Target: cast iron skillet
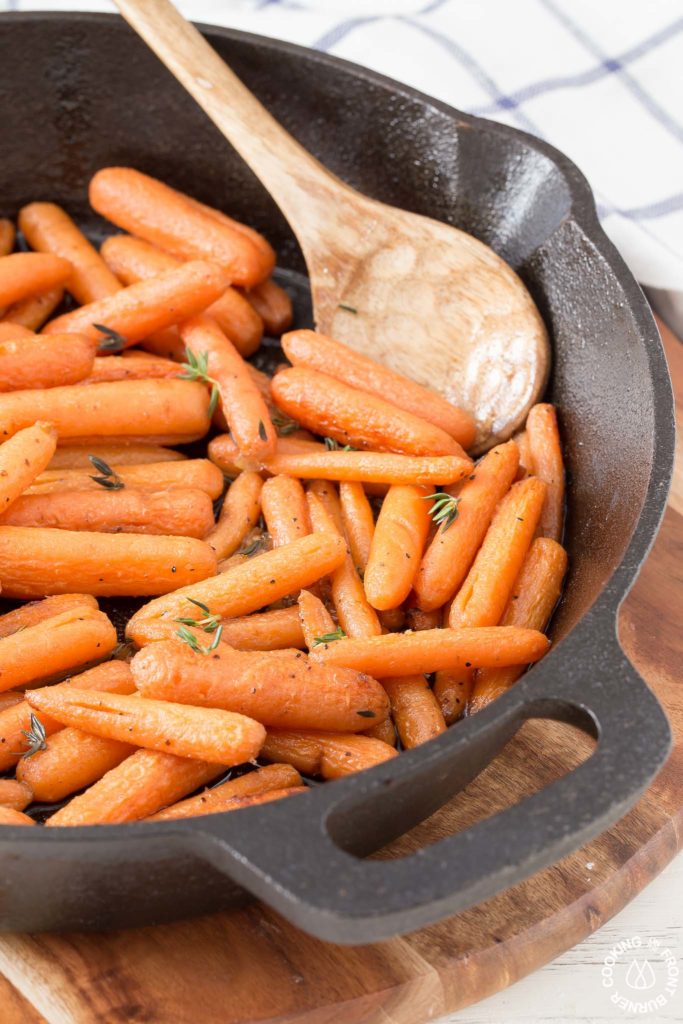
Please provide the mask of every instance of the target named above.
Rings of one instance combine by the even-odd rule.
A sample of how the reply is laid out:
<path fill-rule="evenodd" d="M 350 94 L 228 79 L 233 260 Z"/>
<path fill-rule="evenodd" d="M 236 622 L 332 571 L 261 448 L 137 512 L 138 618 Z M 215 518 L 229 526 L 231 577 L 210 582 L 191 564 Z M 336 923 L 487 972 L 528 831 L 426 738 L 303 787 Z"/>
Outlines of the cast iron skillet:
<path fill-rule="evenodd" d="M 521 132 L 473 118 L 354 65 L 287 44 L 216 28 L 205 29 L 211 42 L 282 122 L 336 174 L 373 197 L 457 224 L 489 244 L 518 269 L 537 301 L 553 336 L 554 360 L 550 397 L 560 409 L 569 473 L 570 580 L 552 628 L 555 645 L 550 655 L 498 702 L 429 743 L 359 776 L 323 786 L 302 797 L 230 814 L 166 823 L 46 830 L 3 827 L 0 834 L 0 928 L 19 930 L 105 928 L 145 924 L 226 907 L 254 893 L 314 935 L 344 943 L 369 942 L 411 930 L 486 898 L 564 856 L 624 814 L 651 780 L 669 751 L 669 728 L 659 704 L 625 658 L 615 638 L 615 614 L 653 540 L 665 503 L 673 452 L 672 395 L 656 329 L 640 290 L 598 225 L 589 188 L 578 170 L 558 152 Z M 11 215 L 26 201 L 49 198 L 63 204 L 96 234 L 103 229 L 86 205 L 86 182 L 102 164 L 132 164 L 265 230 L 290 272 L 305 270 L 294 239 L 268 195 L 177 84 L 121 21 L 111 16 L 43 13 L 0 17 L 0 212 Z M 526 720 L 539 716 L 573 723 L 599 739 L 594 755 L 573 772 L 517 805 L 404 859 L 367 861 L 360 859 L 425 818 L 476 775 Z"/>

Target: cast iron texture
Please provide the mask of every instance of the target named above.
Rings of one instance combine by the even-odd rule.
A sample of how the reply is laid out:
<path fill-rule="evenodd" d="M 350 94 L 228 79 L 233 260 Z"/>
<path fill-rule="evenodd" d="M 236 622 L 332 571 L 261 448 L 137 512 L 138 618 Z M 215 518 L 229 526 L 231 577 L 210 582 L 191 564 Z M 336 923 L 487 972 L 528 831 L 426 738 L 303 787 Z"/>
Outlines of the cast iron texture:
<path fill-rule="evenodd" d="M 219 909 L 255 893 L 312 934 L 343 943 L 370 942 L 416 928 L 494 894 L 570 852 L 626 812 L 659 769 L 669 749 L 669 726 L 656 700 L 625 659 L 615 637 L 615 615 L 654 537 L 665 504 L 673 453 L 672 395 L 657 332 L 642 294 L 597 223 L 591 193 L 580 172 L 560 153 L 520 132 L 468 116 L 372 73 L 301 47 L 208 27 L 209 40 L 281 121 L 335 173 L 371 196 L 456 224 L 493 246 L 520 271 L 542 310 L 554 341 L 554 367 L 549 398 L 559 406 L 568 464 L 570 580 L 552 629 L 556 647 L 507 696 L 438 739 L 371 771 L 279 804 L 182 822 L 50 830 L 3 827 L 0 837 L 0 929 L 105 929 L 154 922 Z M 85 203 L 87 180 L 103 164 L 132 164 L 265 230 L 292 272 L 305 270 L 290 229 L 258 182 L 160 64 L 115 16 L 37 14 L 0 17 L 0 136 L 7 141 L 0 166 L 0 213 L 11 214 L 30 199 L 58 200 L 95 233 L 103 229 Z M 570 721 L 599 738 L 595 754 L 572 773 L 520 804 L 405 859 L 372 861 L 359 859 L 423 819 L 472 778 L 530 716 Z"/>

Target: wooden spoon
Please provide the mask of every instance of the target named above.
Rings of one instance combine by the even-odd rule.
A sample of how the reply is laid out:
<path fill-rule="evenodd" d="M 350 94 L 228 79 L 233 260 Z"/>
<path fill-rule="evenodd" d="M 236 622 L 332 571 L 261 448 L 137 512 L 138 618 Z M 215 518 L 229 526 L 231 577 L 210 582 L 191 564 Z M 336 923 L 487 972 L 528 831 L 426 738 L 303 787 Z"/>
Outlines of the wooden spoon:
<path fill-rule="evenodd" d="M 549 342 L 543 322 L 526 288 L 509 266 L 484 244 L 454 227 L 377 202 L 357 192 L 330 173 L 279 124 L 227 66 L 196 29 L 181 16 L 169 0 L 115 0 L 123 16 L 197 102 L 264 184 L 287 218 L 303 251 L 309 273 L 317 328 L 435 390 L 474 415 L 477 423 L 476 451 L 509 437 L 522 423 L 545 386 L 549 363 Z"/>

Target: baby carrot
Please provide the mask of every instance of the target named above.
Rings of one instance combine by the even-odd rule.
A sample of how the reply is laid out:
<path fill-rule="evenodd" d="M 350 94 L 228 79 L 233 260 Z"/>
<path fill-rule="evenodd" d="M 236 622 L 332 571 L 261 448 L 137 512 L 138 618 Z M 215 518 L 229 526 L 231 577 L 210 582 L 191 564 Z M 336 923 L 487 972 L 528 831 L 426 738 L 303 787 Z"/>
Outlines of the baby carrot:
<path fill-rule="evenodd" d="M 529 436 L 527 430 L 523 430 L 512 438 L 517 445 L 519 452 L 519 466 L 517 475 L 517 479 L 523 479 L 532 474 L 531 465 L 532 465 L 529 441 Z"/>
<path fill-rule="evenodd" d="M 263 726 L 244 715 L 213 708 L 191 706 L 141 697 L 98 693 L 73 687 L 56 694 L 50 687 L 27 692 L 27 702 L 38 712 L 44 712 L 67 725 L 106 738 L 193 759 L 210 761 L 228 766 L 243 763 L 256 757 L 265 738 Z"/>
<path fill-rule="evenodd" d="M 118 464 L 115 473 L 108 478 L 126 488 L 164 490 L 190 489 L 202 491 L 215 500 L 223 491 L 223 477 L 215 465 L 206 459 L 190 459 L 183 461 L 165 461 L 138 465 Z M 91 461 L 90 467 L 56 470 L 47 470 L 37 478 L 30 490 L 30 494 L 66 493 L 70 491 L 89 490 L 99 494 L 104 488 L 94 477 L 100 479 L 103 475 Z"/>
<path fill-rule="evenodd" d="M 120 285 L 99 254 L 64 210 L 54 203 L 35 202 L 21 208 L 18 219 L 19 226 L 31 248 L 43 253 L 51 253 L 71 262 L 72 272 L 64 284 L 79 304 L 87 304 L 107 297 L 120 290 Z"/>
<path fill-rule="evenodd" d="M 13 304 L 6 309 L 0 323 L 11 323 L 22 326 L 32 331 L 36 331 L 45 323 L 62 301 L 63 297 L 63 288 L 57 287 L 36 295 L 28 297 Z"/>
<path fill-rule="evenodd" d="M 94 359 L 92 370 L 83 382 L 89 384 L 110 381 L 142 379 L 177 378 L 181 372 L 177 363 L 172 360 L 144 353 L 145 358 L 138 357 L 137 350 L 131 350 L 122 356 L 99 356 Z"/>
<path fill-rule="evenodd" d="M 157 180 L 131 168 L 123 167 L 109 167 L 98 171 L 90 181 L 89 200 L 96 211 L 130 234 L 136 235 L 184 260 L 201 258 L 214 261 L 225 269 L 235 284 L 251 286 L 269 277 L 274 265 L 274 254 L 267 242 L 242 226 L 203 207 L 186 196 Z"/>
<path fill-rule="evenodd" d="M 389 705 L 385 692 L 377 681 L 364 674 L 342 668 L 331 669 L 309 660 L 300 652 L 238 652 L 219 642 L 209 655 L 196 651 L 177 639 L 150 644 L 136 654 L 131 663 L 131 668 L 138 690 L 153 701 L 166 701 L 236 712 L 274 727 L 291 728 L 313 728 L 351 732 L 361 731 L 387 717 Z"/>
<path fill-rule="evenodd" d="M 549 642 L 543 634 L 535 630 L 507 626 L 497 627 L 426 630 L 418 633 L 390 633 L 365 639 L 345 638 L 321 646 L 321 660 L 326 664 L 350 667 L 379 679 L 401 674 L 429 673 L 441 669 L 457 669 L 473 667 L 496 667 L 502 665 L 524 664 L 538 660 L 549 650 Z"/>
<path fill-rule="evenodd" d="M 292 301 L 288 293 L 275 282 L 271 277 L 246 290 L 244 294 L 247 300 L 252 306 L 261 319 L 267 334 L 278 337 L 291 326 L 293 315 Z"/>
<path fill-rule="evenodd" d="M 82 468 L 92 471 L 93 465 L 90 456 L 93 455 L 112 466 L 125 465 L 138 465 L 168 461 L 184 461 L 188 457 L 180 452 L 161 446 L 149 444 L 121 444 L 117 445 L 99 444 L 91 447 L 59 445 L 47 468 L 47 471 Z"/>
<path fill-rule="evenodd" d="M 361 573 L 365 572 L 375 529 L 375 525 L 373 512 L 362 484 L 351 481 L 341 481 L 339 487 L 339 495 L 343 525 L 349 544 L 352 557 L 357 570 Z"/>
<path fill-rule="evenodd" d="M 95 735 L 73 727 L 59 728 L 50 738 L 45 748 L 20 761 L 17 767 L 17 777 L 26 781 L 32 788 L 35 800 L 48 803 L 58 802 L 73 793 L 93 784 L 133 753 L 136 748 L 131 744 Z"/>
<path fill-rule="evenodd" d="M 214 526 L 213 506 L 210 496 L 200 489 L 137 490 L 127 487 L 120 490 L 102 490 L 95 487 L 87 490 L 52 491 L 47 493 L 27 493 L 15 501 L 9 511 L 0 517 L 0 525 L 52 528 L 75 531 L 93 531 L 101 533 L 134 533 L 205 538 Z"/>
<path fill-rule="evenodd" d="M 283 370 L 274 377 L 271 387 L 274 399 L 278 407 L 293 419 L 315 433 L 332 437 L 340 444 L 377 451 L 385 451 L 417 456 L 436 455 L 464 455 L 463 449 L 448 433 L 425 420 L 394 406 L 384 399 L 348 385 L 327 374 L 300 366 Z"/>
<path fill-rule="evenodd" d="M 141 280 L 161 274 L 181 265 L 183 261 L 141 239 L 124 235 L 114 235 L 102 244 L 101 254 L 108 266 L 126 286 Z M 247 299 L 232 287 L 228 287 L 222 295 L 208 307 L 207 311 L 243 356 L 251 355 L 259 346 L 263 332 L 262 320 Z"/>
<path fill-rule="evenodd" d="M 54 454 L 57 444 L 57 434 L 50 423 L 37 422 L 32 426 L 19 431 L 0 445 L 0 514 L 4 513 L 43 471 Z"/>
<path fill-rule="evenodd" d="M 0 422 L 3 436 L 8 437 L 40 420 L 51 422 L 55 427 L 60 439 L 69 439 L 72 445 L 78 439 L 99 438 L 99 443 L 146 438 L 151 443 L 185 443 L 203 437 L 209 427 L 209 398 L 204 385 L 187 380 L 140 380 L 89 385 L 73 385 L 0 394 Z"/>
<path fill-rule="evenodd" d="M 370 603 L 377 609 L 386 610 L 398 607 L 409 595 L 422 555 L 430 524 L 430 510 L 427 502 L 428 488 L 403 485 L 391 487 L 381 507 L 376 526 L 364 577 L 365 592 Z"/>
<path fill-rule="evenodd" d="M 12 808 L 4 807 L 0 807 L 0 825 L 6 825 L 33 826 L 37 824 L 33 819 L 24 813 Z"/>
<path fill-rule="evenodd" d="M 207 315 L 193 318 L 181 325 L 180 332 L 183 341 L 196 358 L 203 356 L 207 364 L 208 376 L 218 393 L 222 410 L 230 426 L 230 431 L 243 456 L 257 463 L 266 459 L 274 454 L 277 436 L 271 421 L 268 408 L 246 367 L 243 358 L 213 320 Z"/>
<path fill-rule="evenodd" d="M 350 386 L 370 393 L 416 416 L 426 420 L 448 433 L 466 449 L 472 444 L 475 434 L 474 418 L 463 410 L 454 406 L 439 394 L 380 364 L 349 347 L 325 335 L 308 330 L 294 330 L 282 338 L 282 346 L 290 362 L 328 374 Z"/>
<path fill-rule="evenodd" d="M 247 471 L 243 473 L 232 482 L 225 497 L 217 524 L 206 536 L 206 541 L 215 552 L 217 559 L 222 559 L 230 556 L 238 549 L 251 529 L 258 523 L 261 509 L 260 499 L 263 481 L 259 474 Z"/>
<path fill-rule="evenodd" d="M 0 257 L 0 307 L 6 306 L 64 284 L 72 272 L 72 266 L 68 261 L 56 256 L 48 254 L 20 252 Z"/>
<path fill-rule="evenodd" d="M 444 732 L 447 726 L 438 703 L 424 676 L 420 674 L 384 678 L 383 685 L 390 699 L 392 716 L 402 743 L 405 748 L 415 747 Z"/>
<path fill-rule="evenodd" d="M 265 651 L 292 648 L 305 648 L 305 641 L 300 622 L 298 608 L 295 606 L 267 611 L 246 616 L 222 620 L 222 640 L 230 646 L 243 651 Z"/>
<path fill-rule="evenodd" d="M 298 791 L 302 786 L 302 780 L 295 768 L 286 764 L 271 764 L 222 783 L 195 796 L 175 804 L 151 816 L 150 820 L 172 820 L 231 809 L 234 801 L 263 796 L 275 792 L 279 794 L 293 788 Z"/>
<path fill-rule="evenodd" d="M 336 779 L 369 768 L 397 756 L 396 750 L 388 744 L 365 735 L 312 731 L 289 731 L 269 729 L 260 756 L 269 761 L 282 761 L 292 765 L 304 774 L 321 776 L 326 779 Z"/>
<path fill-rule="evenodd" d="M 365 731 L 362 735 L 381 741 L 392 747 L 396 747 L 397 741 L 397 736 L 395 726 L 390 716 L 381 723 Z"/>
<path fill-rule="evenodd" d="M 346 549 L 341 538 L 313 534 L 286 546 L 259 554 L 215 577 L 183 588 L 145 605 L 130 619 L 127 629 L 128 636 L 137 644 L 145 643 L 145 621 L 156 618 L 196 617 L 197 607 L 193 602 L 200 602 L 209 607 L 212 614 L 228 617 L 244 615 L 257 610 L 297 590 L 307 586 L 333 571 L 344 560 Z M 5 579 L 0 556 L 0 579 Z"/>
<path fill-rule="evenodd" d="M 20 338 L 30 338 L 34 337 L 34 332 L 17 324 L 12 323 L 4 320 L 0 320 L 0 341 L 15 341 Z"/>
<path fill-rule="evenodd" d="M 415 578 L 414 585 L 418 606 L 426 611 L 434 610 L 447 602 L 461 585 L 471 565 L 489 526 L 496 507 L 513 482 L 518 467 L 518 450 L 513 441 L 493 448 L 473 469 L 452 504 L 456 516 L 449 524 L 448 517 L 441 525 L 436 535 L 427 548 Z"/>
<path fill-rule="evenodd" d="M 502 625 L 541 629 L 545 627 L 560 596 L 562 583 L 567 567 L 567 554 L 560 544 L 549 538 L 537 538 L 532 544 L 515 584 L 501 621 Z M 475 682 L 470 707 L 471 712 L 479 711 L 511 686 L 525 670 L 523 666 L 504 667 L 483 669 L 478 672 Z"/>
<path fill-rule="evenodd" d="M 279 475 L 270 478 L 264 483 L 261 495 L 261 504 L 266 527 L 272 539 L 275 548 L 292 542 L 311 533 L 312 529 L 306 496 L 300 481 L 292 477 Z"/>
<path fill-rule="evenodd" d="M 24 701 L 24 693 L 20 690 L 11 690 L 0 693 L 0 711 L 3 711 L 12 707 Z"/>
<path fill-rule="evenodd" d="M 98 604 L 97 599 L 88 594 L 65 594 L 22 605 L 5 614 L 0 617 L 0 639 L 9 636 L 18 631 L 26 629 L 63 612 L 75 607 L 85 607 L 97 610 Z"/>
<path fill-rule="evenodd" d="M 142 819 L 171 804 L 211 781 L 224 772 L 224 766 L 153 750 L 139 749 L 132 754 L 83 793 L 77 796 L 48 819 L 46 826 L 72 826 L 90 824 L 113 824 Z"/>
<path fill-rule="evenodd" d="M 309 591 L 304 589 L 299 594 L 297 605 L 301 627 L 306 646 L 312 660 L 317 660 L 317 649 L 322 637 L 337 633 L 337 626 L 323 602 L 315 595 Z"/>
<path fill-rule="evenodd" d="M 0 689 L 4 690 L 58 675 L 94 660 L 101 660 L 115 648 L 117 641 L 116 630 L 104 613 L 87 607 L 74 607 L 54 617 L 15 633 L 0 641 Z"/>
<path fill-rule="evenodd" d="M 12 252 L 14 245 L 16 232 L 13 223 L 5 217 L 0 220 L 0 257 L 6 256 Z"/>
<path fill-rule="evenodd" d="M 0 578 L 5 596 L 26 599 L 81 590 L 99 596 L 140 596 L 166 593 L 213 575 L 217 569 L 215 555 L 206 543 L 195 538 L 128 534 L 89 533 L 28 527 L 0 526 Z"/>
<path fill-rule="evenodd" d="M 54 387 L 79 383 L 85 379 L 92 371 L 97 343 L 81 335 L 67 334 L 49 336 L 33 335 L 0 341 L 0 391 L 7 391 Z"/>
<path fill-rule="evenodd" d="M 539 534 L 559 542 L 562 535 L 564 514 L 564 464 L 555 408 L 549 404 L 537 404 L 530 410 L 527 420 L 527 433 L 531 462 L 530 471 L 545 482 L 547 490 L 539 526 Z"/>
<path fill-rule="evenodd" d="M 11 779 L 0 780 L 0 806 L 4 808 L 10 808 L 17 811 L 22 811 L 31 803 L 34 798 L 34 794 L 28 785 L 20 781 Z"/>
<path fill-rule="evenodd" d="M 442 625 L 443 615 L 443 610 L 440 608 L 429 611 L 424 611 L 413 604 L 410 598 L 405 607 L 405 625 L 408 630 L 417 631 L 437 628 Z"/>

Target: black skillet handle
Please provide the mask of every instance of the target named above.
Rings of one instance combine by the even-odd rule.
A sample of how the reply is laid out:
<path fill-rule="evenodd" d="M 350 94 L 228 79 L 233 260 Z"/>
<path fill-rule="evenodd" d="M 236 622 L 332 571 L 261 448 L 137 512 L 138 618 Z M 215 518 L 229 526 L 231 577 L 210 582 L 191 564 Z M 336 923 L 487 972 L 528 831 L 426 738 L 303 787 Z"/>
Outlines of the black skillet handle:
<path fill-rule="evenodd" d="M 220 842 L 209 844 L 211 860 L 224 868 L 227 855 L 230 875 L 303 929 L 321 938 L 343 944 L 372 942 L 412 931 L 488 898 L 553 863 L 605 829 L 629 809 L 663 763 L 670 745 L 670 728 L 660 705 L 613 640 L 603 635 L 589 647 L 581 641 L 591 631 L 579 628 L 531 675 L 493 705 L 426 746 L 404 754 L 372 770 L 305 795 L 234 815 L 211 816 L 202 820 L 202 829 Z M 520 803 L 411 855 L 391 860 L 365 860 L 355 854 L 370 852 L 428 815 L 481 769 L 527 717 L 570 721 L 598 738 L 596 751 L 576 769 Z"/>

